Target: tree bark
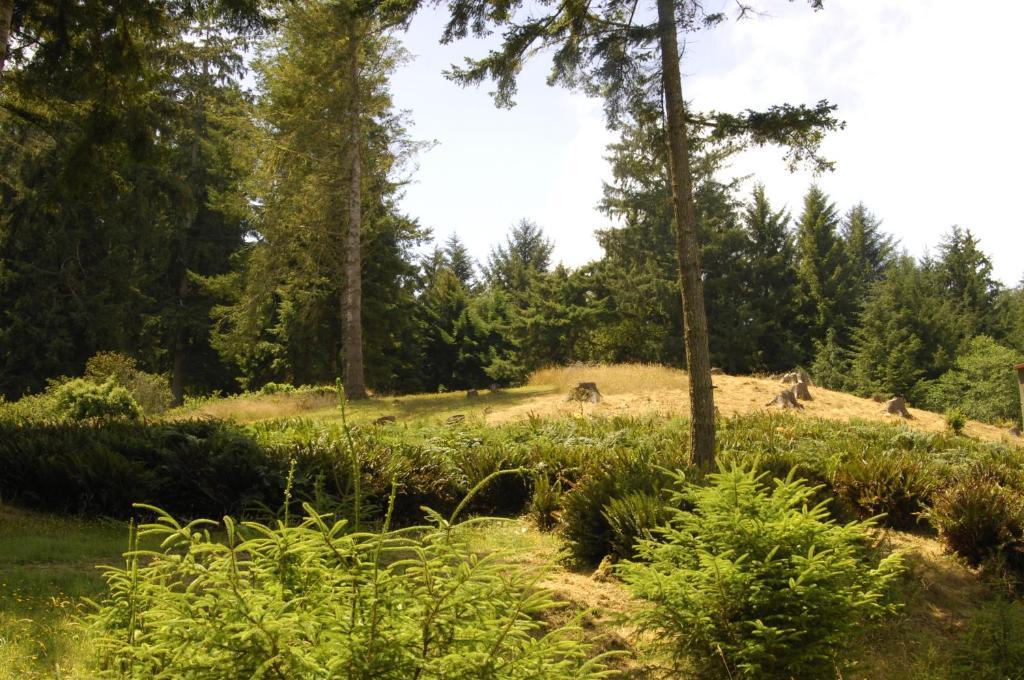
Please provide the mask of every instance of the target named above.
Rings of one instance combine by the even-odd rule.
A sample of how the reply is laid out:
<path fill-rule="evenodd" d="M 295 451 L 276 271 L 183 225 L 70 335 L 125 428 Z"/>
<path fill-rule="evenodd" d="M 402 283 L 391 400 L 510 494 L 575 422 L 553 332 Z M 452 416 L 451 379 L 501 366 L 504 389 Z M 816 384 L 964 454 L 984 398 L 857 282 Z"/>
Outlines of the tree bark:
<path fill-rule="evenodd" d="M 0 0 L 0 78 L 4 69 L 9 47 L 10 32 L 13 14 L 13 0 Z"/>
<path fill-rule="evenodd" d="M 683 312 L 685 349 L 689 377 L 691 462 L 704 472 L 712 469 L 715 462 L 715 409 L 711 379 L 707 324 L 705 310 L 690 162 L 688 134 L 685 123 L 674 0 L 658 0 L 658 26 L 669 152 L 669 164 Z"/>
<path fill-rule="evenodd" d="M 365 399 L 367 395 L 364 376 L 361 301 L 361 197 L 362 163 L 361 116 L 358 30 L 353 29 L 349 43 L 349 79 L 351 90 L 349 161 L 350 159 L 350 182 L 348 202 L 348 227 L 345 242 L 345 273 L 344 312 L 345 324 L 344 343 L 345 365 L 344 390 L 346 399 Z"/>

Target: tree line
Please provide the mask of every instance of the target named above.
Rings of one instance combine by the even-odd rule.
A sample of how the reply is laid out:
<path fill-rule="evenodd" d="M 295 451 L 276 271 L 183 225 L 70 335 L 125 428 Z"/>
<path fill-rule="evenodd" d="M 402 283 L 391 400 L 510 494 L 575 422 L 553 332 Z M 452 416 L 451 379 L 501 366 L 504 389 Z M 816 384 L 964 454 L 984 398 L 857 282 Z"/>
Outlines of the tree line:
<path fill-rule="evenodd" d="M 730 154 L 752 144 L 779 143 L 797 160 L 828 167 L 815 153 L 822 134 L 838 126 L 827 103 L 739 115 L 701 114 L 688 107 L 672 116 L 664 62 L 654 66 L 630 55 L 649 43 L 671 52 L 668 32 L 701 30 L 724 20 L 683 2 L 681 15 L 642 26 L 620 16 L 515 23 L 486 2 L 454 1 L 444 41 L 503 25 L 502 49 L 451 74 L 464 84 L 496 79 L 498 104 L 509 104 L 520 65 L 536 42 L 556 50 L 553 79 L 603 95 L 618 139 L 608 150 L 613 170 L 600 206 L 613 226 L 596 230 L 604 257 L 574 270 L 557 264 L 541 227 L 525 219 L 478 265 L 455 235 L 440 244 L 397 204 L 419 144 L 407 134 L 408 120 L 392 104 L 388 77 L 405 57 L 396 35 L 419 6 L 412 2 L 260 2 L 256 0 L 11 3 L 0 74 L 0 391 L 9 398 L 42 389 L 51 377 L 80 374 L 89 356 L 112 349 L 132 355 L 146 371 L 167 375 L 176 396 L 258 387 L 269 382 L 324 383 L 343 375 L 348 394 L 449 390 L 518 382 L 539 366 L 578 361 L 642 361 L 687 366 L 705 333 L 707 362 L 734 373 L 780 371 L 804 364 L 829 385 L 866 393 L 908 393 L 955 370 L 957 357 L 982 335 L 1007 351 L 1024 351 L 1022 288 L 1006 289 L 993 279 L 990 262 L 970 232 L 956 227 L 943 238 L 934 257 L 909 258 L 864 205 L 841 211 L 815 186 L 795 217 L 770 205 L 761 186 L 748 195 L 721 177 Z"/>

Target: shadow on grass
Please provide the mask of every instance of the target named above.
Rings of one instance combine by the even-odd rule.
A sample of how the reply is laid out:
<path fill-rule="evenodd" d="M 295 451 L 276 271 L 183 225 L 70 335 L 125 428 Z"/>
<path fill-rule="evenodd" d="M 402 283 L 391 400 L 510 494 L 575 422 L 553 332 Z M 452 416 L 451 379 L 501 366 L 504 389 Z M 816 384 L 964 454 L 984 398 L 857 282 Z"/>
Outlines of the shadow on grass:
<path fill-rule="evenodd" d="M 493 392 L 482 392 L 476 397 L 468 397 L 464 391 L 438 394 L 426 394 L 397 397 L 376 397 L 360 402 L 350 402 L 347 406 L 347 418 L 354 424 L 368 424 L 381 417 L 393 416 L 398 423 L 408 423 L 447 419 L 454 415 L 463 415 L 468 419 L 486 418 L 489 413 L 516 406 L 537 398 L 553 394 L 555 388 L 529 386 Z M 334 408 L 308 413 L 309 417 L 327 421 L 338 420 L 342 417 L 339 409 Z"/>

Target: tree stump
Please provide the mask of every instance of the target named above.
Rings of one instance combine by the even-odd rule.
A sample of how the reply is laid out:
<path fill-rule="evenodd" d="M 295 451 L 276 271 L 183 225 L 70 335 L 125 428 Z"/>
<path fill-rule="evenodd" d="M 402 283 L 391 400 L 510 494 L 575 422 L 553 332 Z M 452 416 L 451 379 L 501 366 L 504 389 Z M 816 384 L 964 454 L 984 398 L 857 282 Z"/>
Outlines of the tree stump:
<path fill-rule="evenodd" d="M 799 375 L 795 372 L 791 372 L 783 375 L 781 380 L 782 384 L 786 385 L 790 385 L 795 384 L 799 381 Z"/>
<path fill-rule="evenodd" d="M 890 415 L 897 415 L 906 419 L 912 419 L 913 417 L 907 409 L 905 399 L 902 397 L 897 396 L 887 401 L 884 407 L 884 412 Z"/>
<path fill-rule="evenodd" d="M 1020 437 L 1022 433 L 1021 427 L 1015 426 L 1008 430 L 1008 433 L 1012 436 L 1016 437 Z"/>
<path fill-rule="evenodd" d="M 493 393 L 500 391 L 500 387 L 501 386 L 496 383 L 491 383 L 488 388 L 489 391 Z"/>
<path fill-rule="evenodd" d="M 467 399 L 471 399 L 479 397 L 479 393 L 478 390 L 474 389 L 470 389 L 469 391 L 468 389 L 466 395 Z"/>
<path fill-rule="evenodd" d="M 465 419 L 465 414 L 455 414 L 446 419 L 445 423 L 450 426 L 462 423 Z"/>
<path fill-rule="evenodd" d="M 790 390 L 796 400 L 813 400 L 808 388 L 808 383 L 803 381 L 799 381 Z"/>
<path fill-rule="evenodd" d="M 725 375 L 725 373 L 723 369 L 714 367 L 710 369 L 710 374 L 714 376 L 717 375 Z"/>
<path fill-rule="evenodd" d="M 580 382 L 567 396 L 566 401 L 572 401 L 588 403 L 598 403 L 602 401 L 602 396 L 599 391 L 595 382 Z"/>
<path fill-rule="evenodd" d="M 792 389 L 782 390 L 772 401 L 765 405 L 767 406 L 776 406 L 783 409 L 797 409 L 801 410 L 804 408 L 797 400 L 793 393 Z"/>
<path fill-rule="evenodd" d="M 386 415 L 378 418 L 373 421 L 374 425 L 381 426 L 392 423 L 396 422 L 396 417 L 392 415 Z"/>

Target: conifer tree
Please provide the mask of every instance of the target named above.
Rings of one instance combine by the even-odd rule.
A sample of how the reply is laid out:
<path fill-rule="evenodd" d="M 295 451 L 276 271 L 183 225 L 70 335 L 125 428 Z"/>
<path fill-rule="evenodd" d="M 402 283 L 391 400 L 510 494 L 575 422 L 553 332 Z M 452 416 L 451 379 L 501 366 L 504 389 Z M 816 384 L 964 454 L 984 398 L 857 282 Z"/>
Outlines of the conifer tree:
<path fill-rule="evenodd" d="M 751 321 L 750 334 L 756 353 L 751 366 L 756 370 L 776 372 L 791 369 L 802 361 L 801 342 L 806 333 L 799 320 L 796 253 L 789 227 L 790 217 L 784 210 L 773 212 L 762 184 L 754 187 L 751 200 L 743 212 L 743 222 L 747 237 L 746 252 L 748 272 L 747 302 Z"/>
<path fill-rule="evenodd" d="M 453 233 L 449 237 L 445 243 L 443 254 L 447 265 L 463 285 L 471 290 L 475 286 L 476 274 L 476 264 L 458 235 Z"/>
<path fill-rule="evenodd" d="M 848 270 L 843 243 L 838 232 L 839 222 L 834 205 L 817 185 L 811 187 L 805 197 L 803 209 L 797 224 L 797 243 L 802 300 L 812 341 L 823 341 L 829 330 L 834 330 L 841 344 L 847 336 L 848 328 L 852 321 L 846 314 L 849 310 L 845 285 L 848 279 Z"/>

